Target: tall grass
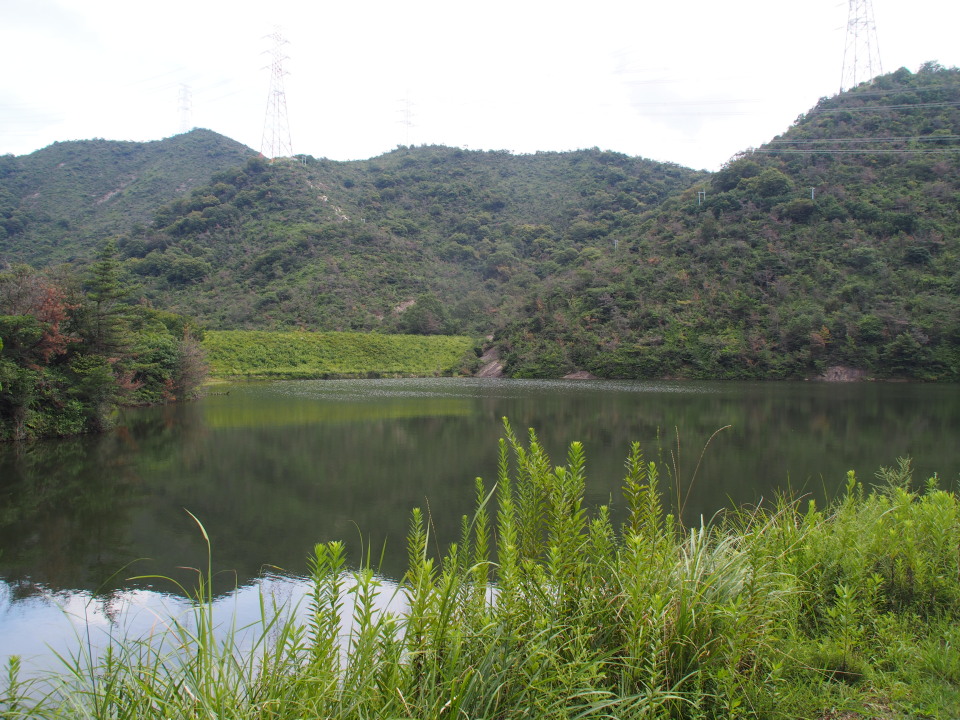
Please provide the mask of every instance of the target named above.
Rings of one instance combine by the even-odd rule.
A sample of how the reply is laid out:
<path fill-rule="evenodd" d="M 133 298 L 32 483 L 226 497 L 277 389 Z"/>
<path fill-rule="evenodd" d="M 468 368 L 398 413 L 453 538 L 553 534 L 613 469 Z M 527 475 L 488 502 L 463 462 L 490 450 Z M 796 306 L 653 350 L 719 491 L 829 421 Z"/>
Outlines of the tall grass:
<path fill-rule="evenodd" d="M 687 529 L 663 508 L 658 465 L 645 459 L 640 445 L 630 447 L 623 486 L 626 521 L 615 527 L 606 507 L 589 509 L 584 502 L 586 462 L 580 443 L 571 443 L 564 466 L 553 466 L 532 430 L 522 441 L 506 423 L 495 484 L 476 481 L 477 511 L 463 519 L 460 539 L 442 554 L 434 553 L 430 518 L 414 509 L 408 539 L 408 570 L 396 585 L 380 579 L 369 562 L 348 570 L 340 541 L 317 545 L 310 560 L 312 590 L 304 616 L 262 603 L 262 619 L 250 641 L 240 631 L 214 632 L 209 586 L 203 574 L 191 622 L 171 620 L 163 634 L 119 643 L 103 656 L 63 658 L 67 672 L 28 682 L 19 680 L 17 661 L 10 663 L 0 717 L 181 718 L 658 718 L 820 717 L 843 708 L 892 718 L 903 712 L 943 718 L 960 709 L 960 635 L 953 625 L 960 614 L 960 512 L 956 497 L 932 483 L 912 491 L 909 464 L 880 471 L 878 486 L 867 491 L 851 473 L 845 495 L 828 509 L 783 498 L 772 510 L 735 510 L 711 523 Z"/>

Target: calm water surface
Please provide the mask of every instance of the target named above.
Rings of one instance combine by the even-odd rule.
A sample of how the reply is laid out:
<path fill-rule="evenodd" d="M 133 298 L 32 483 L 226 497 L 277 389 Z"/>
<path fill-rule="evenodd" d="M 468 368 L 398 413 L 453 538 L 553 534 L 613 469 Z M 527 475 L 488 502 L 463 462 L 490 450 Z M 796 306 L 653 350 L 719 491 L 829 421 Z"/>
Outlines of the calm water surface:
<path fill-rule="evenodd" d="M 938 472 L 944 486 L 954 488 L 960 471 L 960 386 L 891 384 L 547 382 L 437 379 L 425 380 L 305 381 L 225 385 L 200 402 L 125 412 L 116 431 L 102 437 L 0 447 L 0 661 L 11 654 L 42 655 L 47 647 L 66 648 L 87 630 L 145 632 L 167 614 L 189 608 L 172 582 L 130 577 L 152 575 L 170 576 L 190 587 L 196 577 L 183 567 L 205 567 L 206 549 L 192 512 L 210 534 L 221 604 L 240 617 L 256 612 L 259 587 L 295 599 L 302 593 L 306 556 L 316 542 L 342 538 L 356 558 L 369 550 L 388 578 L 402 575 L 407 524 L 413 506 L 431 513 L 439 542 L 456 539 L 461 515 L 472 511 L 474 477 L 494 480 L 502 417 L 507 416 L 518 433 L 534 428 L 556 464 L 562 463 L 569 441 L 580 440 L 586 447 L 589 501 L 618 505 L 624 463 L 631 441 L 640 441 L 648 457 L 678 468 L 679 484 L 668 478 L 663 492 L 682 498 L 684 520 L 693 523 L 731 505 L 759 503 L 786 488 L 821 499 L 837 491 L 850 468 L 868 483 L 880 465 L 893 465 L 900 456 L 913 456 L 918 480 Z"/>

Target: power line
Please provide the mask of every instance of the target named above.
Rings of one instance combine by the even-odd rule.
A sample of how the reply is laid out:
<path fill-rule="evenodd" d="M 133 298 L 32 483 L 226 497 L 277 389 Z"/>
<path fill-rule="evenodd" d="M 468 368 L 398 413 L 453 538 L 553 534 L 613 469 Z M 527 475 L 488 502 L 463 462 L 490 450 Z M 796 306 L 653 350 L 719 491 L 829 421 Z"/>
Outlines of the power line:
<path fill-rule="evenodd" d="M 845 96 L 847 100 L 857 99 L 871 97 L 885 97 L 891 95 L 892 89 L 871 90 L 859 88 Z M 901 92 L 910 92 L 919 95 L 940 93 L 946 88 L 941 85 L 917 86 L 905 86 L 901 85 L 895 89 Z M 826 101 L 839 100 L 838 95 L 831 98 L 821 98 Z M 951 71 L 956 72 L 957 68 L 952 68 Z"/>
<path fill-rule="evenodd" d="M 890 142 L 909 142 L 914 141 L 918 142 L 931 141 L 954 140 L 960 140 L 960 135 L 927 135 L 923 136 L 876 137 L 870 138 L 830 138 L 789 140 L 785 139 L 777 139 L 770 141 L 770 144 L 803 144 L 826 143 L 867 143 Z"/>
<path fill-rule="evenodd" d="M 808 114 L 808 116 L 816 114 L 831 114 L 849 112 L 888 110 L 925 109 L 932 108 L 955 107 L 960 106 L 960 101 L 950 101 L 948 102 L 923 103 L 888 105 L 854 106 L 839 108 L 822 109 L 814 108 Z"/>
<path fill-rule="evenodd" d="M 911 155 L 930 154 L 952 154 L 960 152 L 960 146 L 947 148 L 927 149 L 885 148 L 868 148 L 848 149 L 826 148 L 763 148 L 755 149 L 751 152 L 766 154 L 907 154 Z"/>

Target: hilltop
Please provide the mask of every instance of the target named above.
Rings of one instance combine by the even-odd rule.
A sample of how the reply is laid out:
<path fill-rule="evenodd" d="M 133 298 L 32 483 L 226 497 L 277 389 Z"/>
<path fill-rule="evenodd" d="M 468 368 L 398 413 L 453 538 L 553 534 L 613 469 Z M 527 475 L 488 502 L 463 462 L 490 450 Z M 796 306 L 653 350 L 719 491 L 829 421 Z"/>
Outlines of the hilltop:
<path fill-rule="evenodd" d="M 491 335 L 508 375 L 557 377 L 580 369 L 602 377 L 696 377 L 773 378 L 814 377 L 837 365 L 869 375 L 956 380 L 960 375 L 960 214 L 960 71 L 927 63 L 915 73 L 902 69 L 820 102 L 781 135 L 736 157 L 715 174 L 599 150 L 521 155 L 432 146 L 401 148 L 369 161 L 338 162 L 304 156 L 270 163 L 237 146 L 241 162 L 219 163 L 201 184 L 165 184 L 167 195 L 151 206 L 142 194 L 123 187 L 102 204 L 131 209 L 124 222 L 80 202 L 78 213 L 31 224 L 0 243 L 0 258 L 40 262 L 83 257 L 111 217 L 125 269 L 147 303 L 196 316 L 210 329 L 304 329 Z M 111 193 L 100 187 L 86 198 Z"/>
<path fill-rule="evenodd" d="M 127 232 L 138 223 L 149 223 L 158 207 L 208 182 L 212 172 L 244 162 L 256 153 L 243 145 L 209 130 L 196 130 L 154 142 L 128 142 L 101 140 L 59 142 L 25 156 L 0 156 L 0 262 L 13 260 L 40 263 L 91 258 L 104 238 Z"/>

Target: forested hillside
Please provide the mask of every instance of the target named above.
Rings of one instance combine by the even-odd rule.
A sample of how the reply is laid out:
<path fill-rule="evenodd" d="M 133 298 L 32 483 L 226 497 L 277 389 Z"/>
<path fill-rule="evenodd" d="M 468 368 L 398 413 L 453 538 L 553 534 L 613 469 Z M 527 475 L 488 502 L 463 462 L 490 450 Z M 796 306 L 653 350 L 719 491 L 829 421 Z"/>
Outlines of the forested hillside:
<path fill-rule="evenodd" d="M 198 317 L 215 329 L 304 327 L 327 330 L 372 330 L 429 333 L 490 333 L 528 291 L 563 268 L 577 264 L 584 247 L 608 244 L 607 236 L 642 210 L 652 209 L 702 175 L 677 167 L 595 150 L 522 156 L 439 147 L 402 148 L 374 160 L 344 163 L 308 158 L 273 162 L 253 158 L 243 167 L 214 174 L 211 184 L 158 210 L 153 226 L 125 236 L 119 244 L 130 271 L 141 279 L 146 298 Z"/>
<path fill-rule="evenodd" d="M 934 379 L 960 376 L 960 71 L 926 64 L 915 75 L 903 69 L 820 103 L 777 139 L 735 159 L 717 173 L 648 213 L 636 215 L 616 254 L 597 248 L 593 260 L 553 276 L 529 295 L 527 305 L 499 333 L 509 371 L 520 375 L 555 375 L 580 367 L 608 377 L 692 376 L 697 377 L 807 377 L 839 364 L 875 375 Z"/>
<path fill-rule="evenodd" d="M 154 142 L 124 142 L 101 140 L 59 142 L 25 156 L 0 156 L 0 263 L 29 261 L 41 263 L 93 258 L 101 242 L 109 236 L 127 232 L 137 223 L 151 223 L 157 207 L 209 181 L 210 175 L 217 170 L 242 163 L 256 153 L 241 144 L 208 130 L 194 131 Z"/>
<path fill-rule="evenodd" d="M 160 198 L 144 222 L 148 201 L 129 187 L 116 195 L 118 212 L 127 196 L 137 221 L 115 231 L 122 263 L 145 303 L 197 317 L 209 329 L 305 329 L 492 335 L 509 375 L 552 377 L 582 369 L 604 377 L 813 377 L 836 365 L 877 377 L 960 379 L 960 71 L 927 63 L 915 73 L 902 69 L 820 102 L 780 136 L 733 159 L 713 175 L 598 150 L 518 156 L 441 147 L 403 147 L 370 161 L 338 162 L 306 156 L 272 162 L 257 158 L 215 168 L 201 187 Z M 44 232 L 13 229 L 0 244 L 0 257 L 45 262 L 83 255 L 97 226 L 79 212 L 55 221 L 36 221 Z"/>

